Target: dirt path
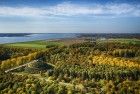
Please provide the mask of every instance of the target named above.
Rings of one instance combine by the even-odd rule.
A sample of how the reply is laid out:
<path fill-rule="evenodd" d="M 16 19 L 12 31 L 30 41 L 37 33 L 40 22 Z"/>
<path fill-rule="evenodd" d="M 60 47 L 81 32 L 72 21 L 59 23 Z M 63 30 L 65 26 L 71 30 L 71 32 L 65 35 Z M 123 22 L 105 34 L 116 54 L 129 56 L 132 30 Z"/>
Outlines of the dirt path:
<path fill-rule="evenodd" d="M 29 64 L 36 62 L 38 60 L 34 60 L 32 61 L 27 63 L 13 68 L 6 70 L 5 73 L 8 73 L 9 72 L 17 69 L 28 65 Z"/>

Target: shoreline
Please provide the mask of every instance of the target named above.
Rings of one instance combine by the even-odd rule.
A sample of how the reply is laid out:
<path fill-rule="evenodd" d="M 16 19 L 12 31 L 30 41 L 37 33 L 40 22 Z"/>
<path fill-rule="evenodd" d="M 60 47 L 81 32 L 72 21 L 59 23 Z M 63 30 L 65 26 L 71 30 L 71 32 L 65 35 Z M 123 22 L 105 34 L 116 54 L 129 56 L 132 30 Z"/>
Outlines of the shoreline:
<path fill-rule="evenodd" d="M 71 40 L 78 39 L 82 39 L 80 38 L 77 37 L 73 38 L 61 38 L 51 39 L 47 39 L 35 40 L 27 41 L 15 42 L 3 43 L 1 44 L 0 42 L 0 45 L 9 44 L 22 43 L 30 42 L 41 41 L 52 42 L 56 42 L 66 40 Z"/>
<path fill-rule="evenodd" d="M 20 43 L 27 42 L 36 41 L 40 41 L 45 40 L 49 41 L 60 40 L 70 38 L 76 38 L 79 36 L 75 34 L 76 35 L 70 34 L 59 34 L 61 35 L 54 34 L 56 35 L 50 34 L 42 35 L 38 34 L 40 35 L 29 35 L 26 37 L 0 37 L 0 41 L 1 39 L 0 44 L 1 46 L 1 44 L 5 44 Z"/>

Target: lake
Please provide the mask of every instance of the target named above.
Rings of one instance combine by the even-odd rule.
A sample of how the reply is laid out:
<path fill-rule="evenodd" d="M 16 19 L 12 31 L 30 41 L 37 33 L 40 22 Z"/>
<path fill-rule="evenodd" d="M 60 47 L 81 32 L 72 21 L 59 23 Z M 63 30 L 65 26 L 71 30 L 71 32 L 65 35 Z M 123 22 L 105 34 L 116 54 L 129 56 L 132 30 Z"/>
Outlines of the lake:
<path fill-rule="evenodd" d="M 71 33 L 47 33 L 33 34 L 27 34 L 22 36 L 21 34 L 20 37 L 18 33 L 17 37 L 15 32 L 15 36 L 12 34 L 8 34 L 4 33 L 6 34 L 0 34 L 1 35 L 0 38 L 0 44 L 8 43 L 21 42 L 27 41 L 42 40 L 48 40 L 53 39 L 68 38 L 73 38 L 77 36 L 77 34 Z"/>

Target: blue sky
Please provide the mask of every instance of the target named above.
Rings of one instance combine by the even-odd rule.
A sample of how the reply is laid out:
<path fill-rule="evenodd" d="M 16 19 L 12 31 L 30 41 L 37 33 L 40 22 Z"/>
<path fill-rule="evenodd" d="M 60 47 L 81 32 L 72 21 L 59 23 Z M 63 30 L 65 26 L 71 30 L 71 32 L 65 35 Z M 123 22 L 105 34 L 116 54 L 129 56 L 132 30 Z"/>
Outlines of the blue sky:
<path fill-rule="evenodd" d="M 0 33 L 6 33 L 4 32 L 11 33 L 28 33 L 26 32 L 33 33 L 85 33 L 139 33 L 140 31 L 140 1 L 138 0 L 1 0 L 0 3 Z"/>

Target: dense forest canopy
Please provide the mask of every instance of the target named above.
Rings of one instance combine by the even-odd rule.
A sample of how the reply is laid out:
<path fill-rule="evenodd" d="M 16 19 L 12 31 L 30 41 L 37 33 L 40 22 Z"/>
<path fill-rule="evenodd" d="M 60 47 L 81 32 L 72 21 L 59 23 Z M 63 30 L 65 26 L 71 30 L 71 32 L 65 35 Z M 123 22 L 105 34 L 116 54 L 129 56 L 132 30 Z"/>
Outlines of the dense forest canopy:
<path fill-rule="evenodd" d="M 42 50 L 30 49 L 17 48 L 9 47 L 1 47 L 0 51 L 1 51 L 0 55 L 1 59 L 0 66 L 1 71 L 0 74 L 0 93 L 5 94 L 3 93 L 10 94 L 16 93 L 19 94 L 87 94 L 101 94 L 99 93 L 108 94 L 139 94 L 140 90 L 140 46 L 135 44 L 130 44 L 115 42 L 108 42 L 94 41 L 89 39 L 84 42 L 80 43 L 75 43 L 68 46 L 60 46 L 62 47 L 56 46 L 48 47 Z M 8 70 L 20 66 L 22 67 L 12 70 Z M 30 62 L 34 60 L 37 60 L 31 64 Z M 25 64 L 28 65 L 21 66 Z"/>

